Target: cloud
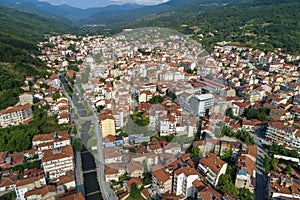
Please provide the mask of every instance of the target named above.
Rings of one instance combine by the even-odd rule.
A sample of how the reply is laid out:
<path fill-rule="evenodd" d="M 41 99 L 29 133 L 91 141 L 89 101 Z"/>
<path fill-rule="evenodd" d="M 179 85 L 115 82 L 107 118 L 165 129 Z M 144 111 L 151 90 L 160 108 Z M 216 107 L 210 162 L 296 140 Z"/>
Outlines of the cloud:
<path fill-rule="evenodd" d="M 108 0 L 113 4 L 120 4 L 131 3 L 143 5 L 154 5 L 167 2 L 170 0 Z"/>

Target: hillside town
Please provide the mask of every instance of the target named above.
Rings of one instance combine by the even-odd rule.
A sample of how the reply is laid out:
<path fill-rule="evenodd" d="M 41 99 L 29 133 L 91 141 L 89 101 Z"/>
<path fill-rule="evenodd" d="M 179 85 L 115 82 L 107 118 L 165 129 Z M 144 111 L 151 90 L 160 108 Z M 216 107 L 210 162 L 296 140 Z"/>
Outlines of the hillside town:
<path fill-rule="evenodd" d="M 300 56 L 286 54 L 278 50 L 274 52 L 267 52 L 223 42 L 215 46 L 211 54 L 206 53 L 199 44 L 182 35 L 158 29 L 136 31 L 126 29 L 123 34 L 112 37 L 105 37 L 101 35 L 80 37 L 75 35 L 49 36 L 46 41 L 39 43 L 40 53 L 37 57 L 46 63 L 49 68 L 49 76 L 37 79 L 28 75 L 21 88 L 25 91 L 19 97 L 19 104 L 0 111 L 0 128 L 22 125 L 27 125 L 35 118 L 34 109 L 47 106 L 47 116 L 55 117 L 58 125 L 67 128 L 63 131 L 35 134 L 32 139 L 31 149 L 21 152 L 0 151 L 0 195 L 13 191 L 16 195 L 16 199 L 89 199 L 93 193 L 84 192 L 80 183 L 86 182 L 85 175 L 94 170 L 80 170 L 83 153 L 77 152 L 72 141 L 76 139 L 87 140 L 87 146 L 80 151 L 89 151 L 94 155 L 97 167 L 104 170 L 95 170 L 99 179 L 103 176 L 105 181 L 98 181 L 104 199 L 225 199 L 229 200 L 244 199 L 252 199 L 257 196 L 267 199 L 300 199 L 300 170 L 299 166 L 300 138 L 300 77 L 299 64 Z M 84 134 L 84 125 L 95 115 L 97 124 L 88 126 L 88 134 Z M 107 182 L 114 196 L 104 195 Z M 76 108 L 76 104 L 82 104 L 83 109 Z M 25 163 L 27 167 L 17 168 Z"/>

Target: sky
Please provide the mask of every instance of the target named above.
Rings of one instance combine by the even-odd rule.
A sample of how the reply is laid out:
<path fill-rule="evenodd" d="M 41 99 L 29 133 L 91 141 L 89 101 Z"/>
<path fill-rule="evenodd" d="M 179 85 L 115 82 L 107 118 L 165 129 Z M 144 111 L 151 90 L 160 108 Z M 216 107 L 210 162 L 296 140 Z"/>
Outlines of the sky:
<path fill-rule="evenodd" d="M 154 5 L 166 2 L 169 0 L 39 0 L 41 1 L 45 1 L 55 5 L 66 4 L 75 7 L 83 8 L 96 7 L 102 7 L 107 6 L 113 4 L 119 4 L 132 3 L 144 5 Z"/>

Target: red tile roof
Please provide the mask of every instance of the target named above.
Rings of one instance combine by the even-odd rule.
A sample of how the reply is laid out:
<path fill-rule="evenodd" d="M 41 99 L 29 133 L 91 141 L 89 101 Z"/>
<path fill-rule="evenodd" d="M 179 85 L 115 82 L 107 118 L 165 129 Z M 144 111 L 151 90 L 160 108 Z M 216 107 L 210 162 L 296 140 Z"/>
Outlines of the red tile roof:
<path fill-rule="evenodd" d="M 60 198 L 60 200 L 84 200 L 84 198 L 81 192 L 77 192 L 73 194 L 69 194 L 65 196 Z"/>
<path fill-rule="evenodd" d="M 164 183 L 168 181 L 169 179 L 170 181 L 170 174 L 163 169 L 160 169 L 152 172 L 153 174 L 159 182 Z"/>
<path fill-rule="evenodd" d="M 223 165 L 226 164 L 224 161 L 217 157 L 217 155 L 212 153 L 209 153 L 208 155 L 200 160 L 200 163 L 204 166 L 208 167 L 209 168 L 217 174 L 219 173 Z"/>

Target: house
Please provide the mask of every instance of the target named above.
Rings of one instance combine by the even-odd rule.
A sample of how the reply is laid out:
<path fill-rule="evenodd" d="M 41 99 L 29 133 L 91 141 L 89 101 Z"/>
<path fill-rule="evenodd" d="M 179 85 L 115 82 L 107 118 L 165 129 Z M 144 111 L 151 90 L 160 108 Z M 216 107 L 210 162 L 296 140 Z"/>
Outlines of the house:
<path fill-rule="evenodd" d="M 236 116 L 240 116 L 244 113 L 245 105 L 243 103 L 239 102 L 233 102 L 232 105 L 233 114 Z"/>
<path fill-rule="evenodd" d="M 127 171 L 130 177 L 143 178 L 144 168 L 142 164 L 139 162 L 133 161 L 127 164 Z"/>
<path fill-rule="evenodd" d="M 138 188 L 142 188 L 141 187 L 143 184 L 141 180 L 142 179 L 136 178 L 130 178 L 126 183 L 128 190 L 129 191 L 131 191 L 132 185 L 134 182 L 136 184 Z"/>
<path fill-rule="evenodd" d="M 199 173 L 196 169 L 188 167 L 182 167 L 174 171 L 173 186 L 173 194 L 174 192 L 176 196 L 181 196 L 185 198 L 194 196 L 193 191 L 193 182 L 201 177 Z"/>
<path fill-rule="evenodd" d="M 6 168 L 7 161 L 6 157 L 7 159 L 8 153 L 7 151 L 3 152 L 0 152 L 0 168 Z"/>
<path fill-rule="evenodd" d="M 165 171 L 166 170 L 162 168 L 158 170 L 152 172 L 152 187 L 161 195 L 165 193 L 171 192 L 172 190 L 172 175 Z"/>
<path fill-rule="evenodd" d="M 195 195 L 196 199 L 219 200 L 226 200 L 228 199 L 223 199 L 221 194 L 214 189 L 210 186 L 206 186 L 203 182 L 197 179 L 198 180 L 193 181 L 193 192 Z"/>
<path fill-rule="evenodd" d="M 66 124 L 70 122 L 70 114 L 68 113 L 60 113 L 58 116 L 58 124 Z"/>
<path fill-rule="evenodd" d="M 46 185 L 46 180 L 44 175 L 39 175 L 41 176 L 36 176 L 23 179 L 17 181 L 16 186 L 16 190 L 15 188 L 16 194 L 18 199 L 22 200 L 26 200 L 25 193 L 36 188 L 38 188 L 42 187 Z"/>
<path fill-rule="evenodd" d="M 81 192 L 74 192 L 76 193 L 68 194 L 67 194 L 62 197 L 58 199 L 60 200 L 84 200 L 84 198 Z"/>
<path fill-rule="evenodd" d="M 70 171 L 65 173 L 67 174 L 59 177 L 57 182 L 56 183 L 57 186 L 60 186 L 61 185 L 68 190 L 76 188 L 75 178 L 74 175 L 74 171 Z"/>
<path fill-rule="evenodd" d="M 24 92 L 24 93 L 19 95 L 19 100 L 21 105 L 23 105 L 28 104 L 33 105 L 33 93 L 31 92 Z"/>
<path fill-rule="evenodd" d="M 117 151 L 115 147 L 105 147 L 107 148 L 103 148 L 103 152 L 104 156 L 105 164 L 120 163 L 124 160 L 121 159 L 123 158 L 121 153 Z"/>
<path fill-rule="evenodd" d="M 58 75 L 55 74 L 51 75 L 49 79 L 50 83 L 50 85 L 52 88 L 56 88 L 57 89 L 61 88 L 61 82 L 57 76 Z"/>
<path fill-rule="evenodd" d="M 57 190 L 55 186 L 53 185 L 49 185 L 42 187 L 38 188 L 28 191 L 24 194 L 25 199 L 28 200 L 34 200 L 38 199 L 42 200 L 51 199 L 56 199 L 59 197 L 64 195 L 64 192 L 63 187 L 61 190 Z"/>
<path fill-rule="evenodd" d="M 119 170 L 112 167 L 108 165 L 105 165 L 105 180 L 108 182 L 113 181 L 111 180 L 118 181 L 119 181 L 119 178 L 121 174 L 120 175 Z"/>
<path fill-rule="evenodd" d="M 222 174 L 225 174 L 227 167 L 227 163 L 224 162 L 224 161 L 217 157 L 217 155 L 213 153 L 209 153 L 207 156 L 201 159 L 197 169 L 205 178 L 209 183 L 215 187 L 218 184 L 219 178 Z"/>
<path fill-rule="evenodd" d="M 18 175 L 10 175 L 12 176 L 5 177 L 3 176 L 0 180 L 0 193 L 2 192 L 11 191 L 15 190 L 16 184 L 18 177 Z"/>

